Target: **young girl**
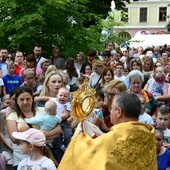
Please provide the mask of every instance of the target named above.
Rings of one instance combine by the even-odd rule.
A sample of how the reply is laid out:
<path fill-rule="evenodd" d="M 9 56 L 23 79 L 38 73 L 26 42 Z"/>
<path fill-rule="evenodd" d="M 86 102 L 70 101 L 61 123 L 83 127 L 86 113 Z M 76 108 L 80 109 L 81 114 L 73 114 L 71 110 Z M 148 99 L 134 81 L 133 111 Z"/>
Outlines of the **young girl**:
<path fill-rule="evenodd" d="M 95 94 L 97 100 L 96 105 L 94 109 L 94 113 L 93 116 L 91 116 L 88 120 L 89 122 L 93 122 L 94 117 L 96 116 L 100 118 L 101 120 L 100 128 L 106 132 L 108 132 L 110 130 L 105 124 L 103 120 L 104 119 L 102 111 L 102 109 L 104 101 L 104 93 L 100 91 L 96 92 L 96 96 Z"/>
<path fill-rule="evenodd" d="M 107 86 L 110 81 L 114 79 L 114 76 L 113 69 L 108 67 L 106 67 L 103 69 L 102 76 L 102 80 L 100 84 L 99 82 L 99 87 L 100 85 L 99 90 L 103 91 L 103 89 Z"/>
<path fill-rule="evenodd" d="M 92 72 L 92 66 L 90 65 L 86 65 L 85 68 L 85 74 L 81 75 L 88 78 L 90 78 L 90 76 Z"/>
<path fill-rule="evenodd" d="M 12 135 L 15 138 L 20 140 L 20 147 L 24 155 L 25 154 L 31 155 L 29 157 L 24 159 L 19 163 L 18 168 L 17 170 L 28 169 L 32 169 L 43 170 L 41 169 L 50 170 L 56 170 L 57 164 L 50 151 L 46 145 L 46 139 L 44 133 L 39 130 L 33 129 L 35 128 L 31 128 L 24 132 L 13 132 Z"/>

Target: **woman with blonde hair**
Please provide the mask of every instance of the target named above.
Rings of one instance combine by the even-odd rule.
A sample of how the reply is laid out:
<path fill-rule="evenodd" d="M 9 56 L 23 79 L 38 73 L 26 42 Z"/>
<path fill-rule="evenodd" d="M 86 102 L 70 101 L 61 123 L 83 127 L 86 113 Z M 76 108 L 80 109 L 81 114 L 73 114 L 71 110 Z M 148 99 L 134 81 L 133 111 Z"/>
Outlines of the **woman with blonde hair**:
<path fill-rule="evenodd" d="M 144 80 L 142 84 L 142 89 L 146 84 L 147 82 L 153 73 L 154 67 L 154 63 L 152 57 L 148 55 L 147 55 L 142 58 L 143 68 Z"/>
<path fill-rule="evenodd" d="M 35 97 L 35 95 L 40 95 L 36 93 L 37 89 L 37 86 L 35 81 L 36 73 L 34 69 L 30 68 L 29 68 L 25 70 L 24 70 L 23 74 L 23 78 L 24 82 L 21 86 L 26 86 L 31 89 Z"/>
<path fill-rule="evenodd" d="M 49 72 L 56 71 L 57 71 L 57 69 L 55 65 L 49 65 L 47 68 L 46 72 L 45 73 L 45 77 Z"/>
<path fill-rule="evenodd" d="M 51 72 L 50 72 L 46 75 L 45 80 L 43 86 L 43 90 L 41 94 L 41 96 L 47 96 L 56 97 L 56 95 L 58 92 L 59 88 L 64 86 L 63 82 L 63 78 L 62 77 L 58 72 L 54 71 L 53 71 Z"/>
<path fill-rule="evenodd" d="M 77 72 L 80 78 L 80 70 L 84 62 L 84 53 L 82 52 L 78 52 L 76 55 L 76 59 L 74 64 Z"/>
<path fill-rule="evenodd" d="M 44 59 L 41 63 L 40 68 L 41 66 L 42 74 L 45 75 L 47 69 L 50 64 L 50 61 L 46 59 Z"/>
<path fill-rule="evenodd" d="M 117 80 L 114 80 L 110 81 L 108 85 L 104 88 L 105 96 L 105 105 L 102 109 L 103 114 L 104 118 L 104 123 L 105 123 L 107 127 L 111 127 L 112 125 L 110 121 L 110 116 L 111 106 L 113 99 L 116 94 L 127 90 L 126 85 L 125 86 L 124 82 Z"/>
<path fill-rule="evenodd" d="M 102 61 L 98 59 L 94 59 L 96 60 L 93 60 L 92 64 L 92 68 L 93 72 L 90 76 L 89 81 L 89 86 L 93 88 L 96 88 L 99 83 L 101 83 L 102 73 L 104 66 L 105 63 Z"/>
<path fill-rule="evenodd" d="M 144 56 L 142 60 L 143 64 L 143 70 L 144 74 L 146 74 L 150 76 L 153 72 L 154 66 L 153 60 L 150 56 L 146 55 L 147 56 Z"/>

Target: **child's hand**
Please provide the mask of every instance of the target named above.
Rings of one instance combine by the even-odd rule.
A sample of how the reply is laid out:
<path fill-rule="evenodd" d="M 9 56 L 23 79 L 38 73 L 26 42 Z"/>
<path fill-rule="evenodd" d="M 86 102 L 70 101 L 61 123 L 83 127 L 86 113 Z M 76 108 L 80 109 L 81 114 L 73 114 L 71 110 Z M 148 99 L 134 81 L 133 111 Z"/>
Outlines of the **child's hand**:
<path fill-rule="evenodd" d="M 34 97 L 34 101 L 37 102 L 39 98 L 40 97 L 35 96 L 37 97 Z"/>
<path fill-rule="evenodd" d="M 94 116 L 93 121 L 92 123 L 95 124 L 95 125 L 100 127 L 102 123 L 102 121 L 98 116 Z"/>
<path fill-rule="evenodd" d="M 66 120 L 69 116 L 69 112 L 66 108 L 65 106 L 64 112 L 60 115 L 60 116 L 62 120 Z"/>
<path fill-rule="evenodd" d="M 73 117 L 71 116 L 69 116 L 66 121 L 67 121 L 68 124 L 71 124 L 73 120 Z"/>

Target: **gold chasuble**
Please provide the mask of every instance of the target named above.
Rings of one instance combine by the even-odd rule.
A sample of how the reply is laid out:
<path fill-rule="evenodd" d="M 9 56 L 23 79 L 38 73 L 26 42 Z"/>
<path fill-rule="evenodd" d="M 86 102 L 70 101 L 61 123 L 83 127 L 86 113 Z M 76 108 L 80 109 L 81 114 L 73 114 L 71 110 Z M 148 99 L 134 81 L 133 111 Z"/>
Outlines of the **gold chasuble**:
<path fill-rule="evenodd" d="M 118 124 L 112 127 L 112 129 L 107 133 L 97 137 L 97 138 L 93 139 L 87 134 L 84 132 L 82 132 L 73 138 L 70 143 L 59 165 L 58 170 L 157 170 L 156 155 L 156 144 L 155 140 L 154 129 L 152 126 L 144 124 L 137 122 L 132 121 Z"/>

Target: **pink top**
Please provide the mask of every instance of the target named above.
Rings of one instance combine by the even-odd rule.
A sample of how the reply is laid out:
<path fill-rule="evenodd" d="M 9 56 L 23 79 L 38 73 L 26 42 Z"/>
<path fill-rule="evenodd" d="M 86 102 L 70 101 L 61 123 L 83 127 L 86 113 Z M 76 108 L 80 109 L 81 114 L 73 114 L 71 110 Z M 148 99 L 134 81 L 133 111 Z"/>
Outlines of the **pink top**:
<path fill-rule="evenodd" d="M 35 69 L 37 75 L 42 74 L 42 70 L 40 68 L 36 67 L 36 71 Z M 19 76 L 22 77 L 23 77 L 24 70 L 27 68 L 22 68 L 20 71 Z"/>

